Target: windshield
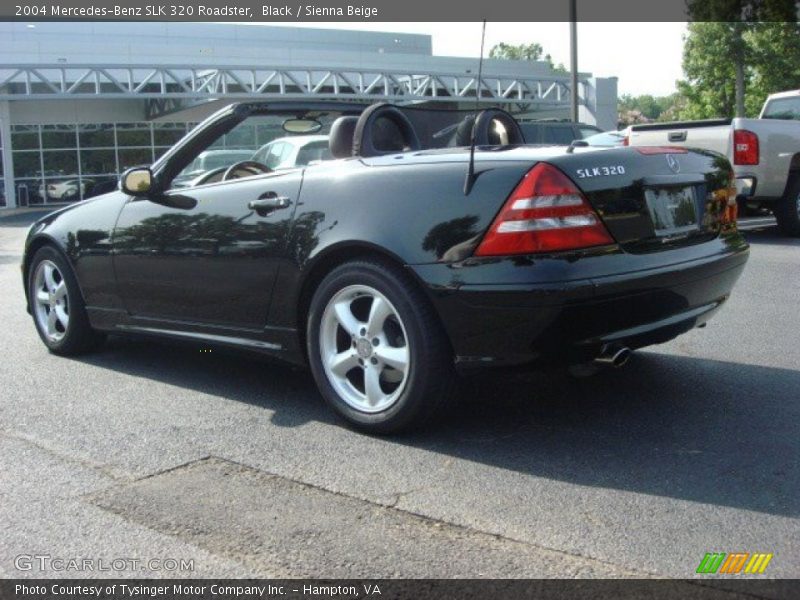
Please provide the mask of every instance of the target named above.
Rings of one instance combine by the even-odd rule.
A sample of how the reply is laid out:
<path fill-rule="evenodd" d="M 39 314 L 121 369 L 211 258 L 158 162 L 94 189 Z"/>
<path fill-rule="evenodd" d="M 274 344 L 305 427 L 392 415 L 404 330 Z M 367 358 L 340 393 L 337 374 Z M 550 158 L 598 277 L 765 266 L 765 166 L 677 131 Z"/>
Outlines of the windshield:
<path fill-rule="evenodd" d="M 800 120 L 800 96 L 797 97 L 776 99 L 769 101 L 764 110 L 762 118 L 769 119 Z"/>
<path fill-rule="evenodd" d="M 297 139 L 299 144 L 309 139 L 307 134 L 287 132 L 283 127 L 284 122 L 297 115 L 277 112 L 273 114 L 254 114 L 246 118 L 231 129 L 198 151 L 196 156 L 173 180 L 172 187 L 183 187 L 220 181 L 226 170 L 231 166 L 244 161 L 256 161 L 264 164 L 272 170 L 292 168 L 308 164 L 309 154 L 299 156 L 303 163 L 294 160 L 293 150 L 295 146 L 290 139 Z M 342 113 L 335 111 L 313 116 L 323 125 L 317 135 L 313 136 L 317 148 L 322 147 L 327 148 L 330 126 Z M 329 153 L 318 151 L 311 157 L 316 161 L 327 160 L 331 158 Z"/>

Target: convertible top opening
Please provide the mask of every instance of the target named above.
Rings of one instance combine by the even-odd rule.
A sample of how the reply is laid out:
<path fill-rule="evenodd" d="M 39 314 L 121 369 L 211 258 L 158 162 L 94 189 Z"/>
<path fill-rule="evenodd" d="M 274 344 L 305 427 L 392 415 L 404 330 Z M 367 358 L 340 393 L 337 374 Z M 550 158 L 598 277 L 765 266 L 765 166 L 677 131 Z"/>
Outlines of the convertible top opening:
<path fill-rule="evenodd" d="M 162 181 L 169 182 L 169 189 L 193 187 L 293 168 L 310 166 L 327 160 L 358 157 L 366 158 L 399 153 L 471 146 L 472 142 L 481 147 L 502 147 L 525 144 L 524 137 L 515 119 L 507 112 L 493 108 L 478 111 L 414 106 L 401 106 L 384 103 L 365 105 L 342 103 L 317 103 L 301 105 L 294 103 L 243 103 L 230 105 L 212 116 L 187 137 L 188 142 L 176 156 L 170 156 Z M 286 128 L 287 123 L 303 125 Z"/>

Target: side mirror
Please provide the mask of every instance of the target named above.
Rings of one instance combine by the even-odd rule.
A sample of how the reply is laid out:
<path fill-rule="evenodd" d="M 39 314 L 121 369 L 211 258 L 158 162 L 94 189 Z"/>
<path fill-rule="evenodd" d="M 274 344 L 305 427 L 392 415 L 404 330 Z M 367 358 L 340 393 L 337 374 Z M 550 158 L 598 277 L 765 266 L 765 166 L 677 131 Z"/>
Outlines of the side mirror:
<path fill-rule="evenodd" d="M 120 179 L 120 187 L 123 192 L 130 195 L 139 197 L 146 196 L 153 191 L 153 178 L 152 173 L 149 167 L 133 167 L 124 172 Z"/>

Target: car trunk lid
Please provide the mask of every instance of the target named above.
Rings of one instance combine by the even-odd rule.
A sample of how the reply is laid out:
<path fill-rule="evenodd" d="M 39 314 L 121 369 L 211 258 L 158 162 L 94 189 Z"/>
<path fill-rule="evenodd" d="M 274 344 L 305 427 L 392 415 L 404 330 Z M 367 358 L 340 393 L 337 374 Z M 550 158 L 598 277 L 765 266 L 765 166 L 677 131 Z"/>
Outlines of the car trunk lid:
<path fill-rule="evenodd" d="M 730 193 L 732 178 L 730 163 L 723 156 L 710 152 L 688 151 L 681 148 L 664 148 L 642 147 L 577 152 L 557 157 L 550 161 L 571 178 L 581 190 L 616 241 L 628 252 L 648 252 L 695 243 L 716 237 L 731 220 Z"/>

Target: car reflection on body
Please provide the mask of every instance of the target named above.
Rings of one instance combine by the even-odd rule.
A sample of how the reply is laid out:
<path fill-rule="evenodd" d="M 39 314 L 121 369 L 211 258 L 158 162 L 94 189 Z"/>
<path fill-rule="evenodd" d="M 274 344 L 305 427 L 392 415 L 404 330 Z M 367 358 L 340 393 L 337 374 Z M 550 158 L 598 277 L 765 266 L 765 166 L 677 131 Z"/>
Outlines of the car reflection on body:
<path fill-rule="evenodd" d="M 595 134 L 587 137 L 583 139 L 589 146 L 598 147 L 618 147 L 627 145 L 626 142 L 626 135 L 625 130 L 621 131 L 613 130 Z"/>

